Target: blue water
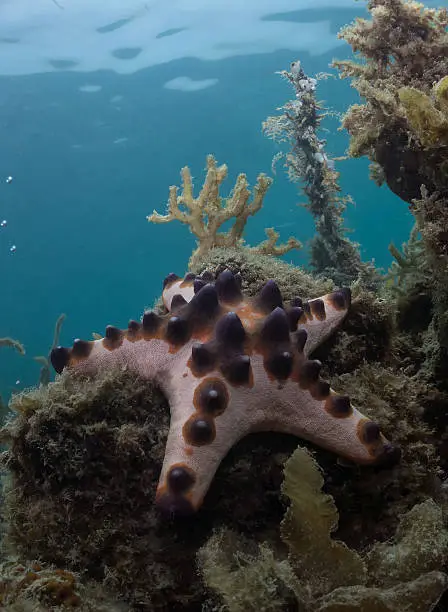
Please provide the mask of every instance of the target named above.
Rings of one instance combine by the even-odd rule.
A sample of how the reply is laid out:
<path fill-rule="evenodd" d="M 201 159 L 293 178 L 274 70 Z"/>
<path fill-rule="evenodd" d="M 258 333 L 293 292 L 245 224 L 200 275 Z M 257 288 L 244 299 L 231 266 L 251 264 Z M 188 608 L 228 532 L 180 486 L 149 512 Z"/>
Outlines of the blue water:
<path fill-rule="evenodd" d="M 243 44 L 234 56 L 206 60 L 189 56 L 188 49 L 178 51 L 179 58 L 121 73 L 108 69 L 86 71 L 48 51 L 52 72 L 32 71 L 16 74 L 1 52 L 23 44 L 4 26 L 0 26 L 0 217 L 9 223 L 0 230 L 0 337 L 10 335 L 24 342 L 27 353 L 23 358 L 10 349 L 0 349 L 0 392 L 4 395 L 37 382 L 40 367 L 32 357 L 49 352 L 55 320 L 62 311 L 67 314 L 61 338 L 63 344 L 70 344 L 74 337 L 91 338 L 92 332 L 102 332 L 108 323 L 124 327 L 160 294 L 162 278 L 170 271 L 183 274 L 195 240 L 186 227 L 179 224 L 151 225 L 144 218 L 155 209 L 164 212 L 170 184 L 178 184 L 181 166 L 190 165 L 198 189 L 202 183 L 206 154 L 213 153 L 219 162 L 229 165 L 229 177 L 223 193 L 231 188 L 238 172 L 246 172 L 252 185 L 260 171 L 271 174 L 271 159 L 279 148 L 262 134 L 261 123 L 292 95 L 288 85 L 274 73 L 299 58 L 308 75 L 327 70 L 333 57 L 348 57 L 351 51 L 345 45 L 320 53 L 281 48 L 245 53 Z M 343 190 L 352 195 L 357 205 L 346 210 L 346 225 L 353 229 L 352 238 L 361 243 L 363 258 L 375 258 L 377 265 L 387 267 L 391 259 L 386 248 L 391 240 L 400 245 L 407 238 L 412 222 L 406 205 L 384 187 L 379 189 L 369 179 L 366 159 L 339 162 Z M 288 183 L 280 165 L 262 211 L 248 222 L 246 238 L 250 244 L 264 239 L 263 227 L 278 226 L 284 239 L 293 234 L 306 244 L 314 232 L 309 213 L 296 205 L 302 200 L 295 185 Z M 273 1 L 265 16 L 281 27 L 304 21 L 330 20 L 333 39 L 340 26 L 365 12 L 361 3 L 342 2 L 341 10 L 325 8 L 273 14 L 279 3 Z M 318 93 L 330 108 L 341 112 L 358 99 L 350 84 L 337 78 L 320 82 Z M 334 119 L 326 122 L 329 155 L 343 155 L 349 139 Z M 217 79 L 211 86 L 193 92 L 163 87 L 167 82 L 187 74 L 192 80 Z M 137 52 L 130 47 L 115 53 L 115 61 L 132 62 Z M 183 29 L 179 27 L 160 33 L 173 45 Z M 306 264 L 306 251 L 285 257 L 297 264 Z M 104 32 L 115 30 L 124 24 L 105 21 Z M 13 181 L 7 185 L 5 178 L 11 174 Z M 27 48 L 20 52 L 26 58 Z"/>

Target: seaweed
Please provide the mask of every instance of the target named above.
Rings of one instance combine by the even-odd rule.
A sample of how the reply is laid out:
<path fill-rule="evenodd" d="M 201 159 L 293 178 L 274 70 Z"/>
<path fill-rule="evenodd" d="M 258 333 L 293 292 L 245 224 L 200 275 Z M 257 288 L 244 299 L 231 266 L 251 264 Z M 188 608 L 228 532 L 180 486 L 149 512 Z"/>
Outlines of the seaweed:
<path fill-rule="evenodd" d="M 61 313 L 56 321 L 54 329 L 53 340 L 50 350 L 47 356 L 43 355 L 34 357 L 35 361 L 41 364 L 41 368 L 39 378 L 39 385 L 48 385 L 51 379 L 51 366 L 50 361 L 48 356 L 54 348 L 58 347 L 62 325 L 66 317 L 65 313 Z"/>
<path fill-rule="evenodd" d="M 387 287 L 395 297 L 404 296 L 409 293 L 414 286 L 424 284 L 428 276 L 429 272 L 424 245 L 419 230 L 417 223 L 415 223 L 410 233 L 408 241 L 402 245 L 402 252 L 391 242 L 388 248 L 390 253 L 394 259 L 384 279 Z"/>
<path fill-rule="evenodd" d="M 21 355 L 25 355 L 25 349 L 22 343 L 15 339 L 10 337 L 4 337 L 0 338 L 0 347 L 4 346 L 13 348 L 15 350 Z"/>
<path fill-rule="evenodd" d="M 398 288 L 414 302 L 415 292 L 426 293 L 431 314 L 431 321 L 428 327 L 434 337 L 422 373 L 443 391 L 448 390 L 448 381 L 444 374 L 448 367 L 448 185 L 448 30 L 448 9 L 428 9 L 418 2 L 401 0 L 369 0 L 368 5 L 371 19 L 359 19 L 342 29 L 339 36 L 350 44 L 355 54 L 355 60 L 335 60 L 332 64 L 339 69 L 342 78 L 349 78 L 363 99 L 363 104 L 352 105 L 345 114 L 342 124 L 351 135 L 349 154 L 355 157 L 366 155 L 373 164 L 373 174 L 386 182 L 390 189 L 406 202 L 415 217 L 424 258 L 426 278 L 419 274 L 417 283 L 409 282 L 410 275 L 406 274 L 406 286 Z M 418 313 L 421 302 L 420 298 L 415 305 Z M 395 265 L 392 272 L 396 272 L 400 269 Z"/>
<path fill-rule="evenodd" d="M 3 610 L 11 612 L 23 612 L 29 610 L 37 612 L 75 608 L 81 612 L 125 612 L 129 608 L 115 601 L 103 590 L 92 583 L 84 584 L 74 573 L 51 566 L 46 566 L 36 561 L 24 564 L 13 559 L 0 563 L 0 605 Z"/>
<path fill-rule="evenodd" d="M 287 103 L 280 109 L 281 115 L 268 117 L 263 124 L 263 130 L 267 136 L 278 142 L 287 141 L 292 149 L 286 154 L 277 154 L 274 158 L 274 164 L 280 159 L 284 158 L 290 181 L 301 183 L 307 200 L 304 205 L 311 213 L 315 221 L 316 234 L 311 241 L 310 264 L 315 273 L 323 277 L 331 278 L 339 285 L 347 285 L 361 276 L 369 287 L 375 286 L 379 281 L 373 265 L 362 262 L 357 244 L 345 237 L 342 216 L 347 202 L 351 202 L 351 198 L 340 196 L 339 174 L 335 169 L 335 160 L 329 158 L 325 150 L 326 142 L 319 135 L 321 122 L 329 112 L 324 112 L 323 105 L 316 100 L 317 78 L 307 77 L 299 61 L 294 61 L 289 71 L 283 70 L 279 74 L 289 82 L 295 92 L 295 98 Z"/>
<path fill-rule="evenodd" d="M 448 576 L 442 571 L 448 551 L 448 536 L 441 509 L 430 499 L 416 506 L 403 516 L 393 542 L 378 544 L 362 555 L 330 537 L 338 522 L 338 513 L 332 497 L 322 491 L 324 481 L 319 467 L 311 455 L 300 446 L 286 462 L 283 491 L 291 501 L 281 527 L 282 536 L 289 549 L 287 556 L 262 544 L 256 550 L 245 542 L 237 543 L 233 535 L 224 531 L 214 534 L 198 553 L 198 567 L 207 584 L 214 590 L 226 611 L 239 612 L 246 610 L 306 610 L 312 612 L 425 612 L 433 609 L 448 585 Z"/>

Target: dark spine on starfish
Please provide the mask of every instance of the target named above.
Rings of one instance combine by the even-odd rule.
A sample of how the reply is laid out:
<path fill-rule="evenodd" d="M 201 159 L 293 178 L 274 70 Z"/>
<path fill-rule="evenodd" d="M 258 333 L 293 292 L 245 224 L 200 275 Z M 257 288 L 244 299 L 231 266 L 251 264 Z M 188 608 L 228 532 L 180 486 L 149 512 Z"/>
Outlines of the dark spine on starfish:
<path fill-rule="evenodd" d="M 226 386 L 223 381 L 218 378 L 205 378 L 198 386 L 195 391 L 193 400 L 193 404 L 197 411 L 215 417 L 219 416 L 224 412 L 228 405 L 230 400 L 229 393 Z"/>
<path fill-rule="evenodd" d="M 171 273 L 164 279 L 163 284 L 163 289 L 164 289 L 173 283 L 181 279 L 180 278 L 180 277 L 174 273 Z"/>
<path fill-rule="evenodd" d="M 84 359 L 88 357 L 93 347 L 93 343 L 88 341 L 80 340 L 82 339 L 75 339 L 71 352 L 71 357 L 75 359 Z"/>
<path fill-rule="evenodd" d="M 214 274 L 211 272 L 207 270 L 205 270 L 197 277 L 201 279 L 206 283 L 210 283 L 214 282 L 215 278 Z"/>
<path fill-rule="evenodd" d="M 379 425 L 367 418 L 363 418 L 358 424 L 358 436 L 363 444 L 366 446 L 369 452 L 375 459 L 375 465 L 388 468 L 393 467 L 401 459 L 401 449 L 389 443 L 383 444 L 383 439 Z"/>
<path fill-rule="evenodd" d="M 162 318 L 152 311 L 148 311 L 144 313 L 142 320 L 142 325 L 143 335 L 145 339 L 149 339 L 154 337 L 158 332 L 162 322 Z"/>
<path fill-rule="evenodd" d="M 141 334 L 142 326 L 139 322 L 134 320 L 130 320 L 128 324 L 128 327 L 126 335 L 127 339 L 132 342 L 136 341 L 140 339 L 141 339 Z"/>
<path fill-rule="evenodd" d="M 291 332 L 296 331 L 299 323 L 304 314 L 303 308 L 296 306 L 290 308 L 286 311 L 289 323 L 289 329 Z"/>
<path fill-rule="evenodd" d="M 243 325 L 237 314 L 233 312 L 229 312 L 220 318 L 215 328 L 215 334 L 216 352 L 220 358 L 220 369 L 225 378 L 233 385 L 240 385 L 251 384 L 252 376 L 250 360 L 249 356 L 245 354 L 244 347 L 246 339 L 246 333 Z"/>
<path fill-rule="evenodd" d="M 197 293 L 207 284 L 204 280 L 200 278 L 196 278 L 193 284 L 194 293 L 196 294 Z"/>
<path fill-rule="evenodd" d="M 187 304 L 187 302 L 183 296 L 183 295 L 179 294 L 175 294 L 171 300 L 170 309 L 171 312 L 176 312 Z"/>
<path fill-rule="evenodd" d="M 303 309 L 304 313 L 305 317 L 304 315 L 303 321 L 312 320 L 313 318 L 310 305 L 308 301 L 304 302 L 303 303 L 302 307 Z"/>
<path fill-rule="evenodd" d="M 212 345 L 205 343 L 197 342 L 193 344 L 192 349 L 191 357 L 188 364 L 194 376 L 201 377 L 216 368 L 217 357 Z"/>
<path fill-rule="evenodd" d="M 213 416 L 198 413 L 191 416 L 183 426 L 183 436 L 186 443 L 192 446 L 202 446 L 210 444 L 214 441 L 216 434 L 216 430 Z"/>
<path fill-rule="evenodd" d="M 276 307 L 265 319 L 259 332 L 259 338 L 257 344 L 257 350 L 263 354 L 265 371 L 277 380 L 286 380 L 292 373 L 294 360 L 290 338 L 290 323 L 286 312 L 280 307 Z"/>
<path fill-rule="evenodd" d="M 302 354 L 307 340 L 308 335 L 306 330 L 303 328 L 299 328 L 301 329 L 298 329 L 295 335 L 295 341 L 297 350 Z"/>
<path fill-rule="evenodd" d="M 301 388 L 305 389 L 309 389 L 311 385 L 315 384 L 319 379 L 320 373 L 322 366 L 321 362 L 317 360 L 307 360 L 303 362 L 299 368 L 298 375 L 298 381 Z"/>
<path fill-rule="evenodd" d="M 360 428 L 359 432 L 362 440 L 365 444 L 372 444 L 380 440 L 381 434 L 379 425 L 376 423 L 367 419 L 360 422 Z"/>
<path fill-rule="evenodd" d="M 349 288 L 345 287 L 340 289 L 333 292 L 328 296 L 328 300 L 333 307 L 337 310 L 346 310 L 350 307 L 351 303 L 351 292 Z"/>
<path fill-rule="evenodd" d="M 124 335 L 122 331 L 118 328 L 110 325 L 106 327 L 105 336 L 102 342 L 103 346 L 108 350 L 113 350 L 117 348 L 122 345 Z"/>
<path fill-rule="evenodd" d="M 191 273 L 187 273 L 184 278 L 182 284 L 185 283 L 189 283 L 193 282 L 196 278 L 196 274 L 189 272 Z"/>
<path fill-rule="evenodd" d="M 50 354 L 50 360 L 55 371 L 60 374 L 63 370 L 69 363 L 70 359 L 70 350 L 62 346 L 58 346 L 53 349 Z"/>
<path fill-rule="evenodd" d="M 333 393 L 329 395 L 325 403 L 325 408 L 329 414 L 336 418 L 345 418 L 349 416 L 353 413 L 349 397 L 346 395 L 341 395 Z"/>
<path fill-rule="evenodd" d="M 283 308 L 283 302 L 280 290 L 277 284 L 274 280 L 269 280 L 263 287 L 260 291 L 258 295 L 255 300 L 255 304 L 258 309 L 262 312 L 267 314 L 273 310 L 278 307 Z"/>
<path fill-rule="evenodd" d="M 242 295 L 240 285 L 234 274 L 229 269 L 225 269 L 218 277 L 215 284 L 218 294 L 219 300 L 224 303 L 233 304 L 241 301 L 243 296 Z"/>
<path fill-rule="evenodd" d="M 239 354 L 223 360 L 221 364 L 221 371 L 228 382 L 234 386 L 245 385 L 250 385 L 252 377 L 250 359 L 249 355 Z"/>
<path fill-rule="evenodd" d="M 166 485 L 156 494 L 156 503 L 157 507 L 165 516 L 170 517 L 188 516 L 194 513 L 195 510 L 188 498 L 189 493 L 193 487 L 196 481 L 196 477 L 192 469 L 182 464 L 178 464 L 171 466 L 166 477 Z"/>
<path fill-rule="evenodd" d="M 322 401 L 329 397 L 331 390 L 330 385 L 327 381 L 319 380 L 312 384 L 309 390 L 312 397 L 317 400 Z"/>
<path fill-rule="evenodd" d="M 291 307 L 298 307 L 302 308 L 303 306 L 303 299 L 297 296 L 292 299 L 290 303 Z"/>
<path fill-rule="evenodd" d="M 309 301 L 310 311 L 311 309 L 311 314 L 315 317 L 320 321 L 322 321 L 326 319 L 326 315 L 324 302 L 322 299 L 318 298 L 319 299 L 314 299 Z"/>
<path fill-rule="evenodd" d="M 201 290 L 196 293 L 188 305 L 187 316 L 191 319 L 195 319 L 196 323 L 200 325 L 206 322 L 213 320 L 218 316 L 220 309 L 218 294 L 216 288 L 211 284 L 206 284 Z"/>
<path fill-rule="evenodd" d="M 191 334 L 191 326 L 188 320 L 181 316 L 172 316 L 168 321 L 165 331 L 165 340 L 170 344 L 176 347 L 184 345 L 190 338 Z"/>

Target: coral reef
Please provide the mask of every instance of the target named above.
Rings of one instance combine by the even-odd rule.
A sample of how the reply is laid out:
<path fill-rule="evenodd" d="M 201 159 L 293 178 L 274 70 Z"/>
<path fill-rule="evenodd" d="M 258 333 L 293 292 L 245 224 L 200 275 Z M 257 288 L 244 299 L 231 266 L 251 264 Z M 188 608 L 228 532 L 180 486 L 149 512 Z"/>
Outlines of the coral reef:
<path fill-rule="evenodd" d="M 75 608 L 80 612 L 126 612 L 129 608 L 115 602 L 94 584 L 85 585 L 79 582 L 77 578 L 72 572 L 50 567 L 45 567 L 41 563 L 33 562 L 26 566 L 16 561 L 0 562 L 0 603 L 3 610 L 11 612 L 44 612 L 50 610 L 63 610 Z"/>
<path fill-rule="evenodd" d="M 277 245 L 278 233 L 269 228 L 267 242 L 252 249 L 242 245 L 247 218 L 258 211 L 271 181 L 261 174 L 251 199 L 245 175 L 239 177 L 229 199 L 218 194 L 227 171 L 210 156 L 204 187 L 196 199 L 189 169 L 182 170 L 182 193 L 171 187 L 168 214 L 148 217 L 152 222 L 182 221 L 199 240 L 186 277 L 168 276 L 158 305 L 124 331 L 108 326 L 105 336 L 90 342 L 76 341 L 72 349 L 56 347 L 61 320 L 56 326 L 50 359 L 60 374 L 48 385 L 48 361 L 42 357 L 41 386 L 12 396 L 0 439 L 7 449 L 0 455 L 2 534 L 0 577 L 0 606 L 12 611 L 62 609 L 172 612 L 308 610 L 312 612 L 418 612 L 447 609 L 448 565 L 447 497 L 448 449 L 448 381 L 446 373 L 448 338 L 446 117 L 448 88 L 446 14 L 408 1 L 370 0 L 371 21 L 361 20 L 344 30 L 343 35 L 363 57 L 360 62 L 337 62 L 345 76 L 352 76 L 366 103 L 351 108 L 344 121 L 352 136 L 351 154 L 371 156 L 375 181 L 384 181 L 410 204 L 417 223 L 401 252 L 391 244 L 394 261 L 382 288 L 343 233 L 338 178 L 318 133 L 322 109 L 315 99 L 314 83 L 297 64 L 284 74 L 299 94 L 266 129 L 272 136 L 289 138 L 293 148 L 286 160 L 292 177 L 301 180 L 319 233 L 313 245 L 314 276 L 268 255 L 285 253 L 299 244 Z M 333 287 L 343 279 L 351 280 L 351 308 L 348 291 Z"/>
<path fill-rule="evenodd" d="M 237 275 L 227 268 L 216 277 L 206 272 L 198 276 L 190 273 L 182 279 L 171 273 L 163 282 L 162 300 L 169 313 L 163 317 L 152 311 L 145 312 L 142 323 L 131 321 L 126 332 L 108 325 L 104 339 L 91 341 L 76 340 L 72 349 L 57 347 L 51 353 L 51 360 L 58 373 L 67 368 L 91 375 L 103 369 L 126 368 L 158 384 L 170 402 L 171 420 L 166 452 L 156 496 L 156 505 L 169 515 L 185 515 L 197 511 L 224 456 L 244 435 L 259 431 L 280 431 L 299 436 L 361 464 L 394 463 L 400 454 L 382 435 L 378 425 L 364 417 L 352 406 L 347 396 L 334 394 L 328 385 L 319 379 L 321 363 L 307 357 L 331 335 L 344 318 L 350 305 L 350 290 L 342 289 L 306 302 L 296 296 L 287 307 L 277 285 L 272 279 L 264 285 L 257 296 L 250 300 L 242 293 Z"/>
<path fill-rule="evenodd" d="M 438 99 L 445 99 L 443 78 L 448 75 L 448 13 L 446 9 L 428 9 L 418 2 L 398 0 L 369 0 L 368 5 L 372 20 L 358 18 L 354 24 L 345 27 L 338 35 L 350 44 L 361 61 L 346 60 L 333 62 L 344 78 L 350 78 L 366 103 L 353 105 L 346 114 L 342 123 L 352 136 L 349 151 L 352 156 L 366 155 L 382 167 L 388 186 L 407 202 L 420 198 L 420 190 L 422 183 L 431 193 L 437 191 L 446 195 L 446 142 L 431 135 L 429 144 L 424 140 L 444 123 L 441 118 L 442 109 L 436 109 L 431 99 L 434 94 L 434 84 L 440 82 L 440 93 Z"/>
<path fill-rule="evenodd" d="M 101 372 L 90 378 L 69 369 L 48 386 L 15 395 L 10 403 L 11 417 L 1 432 L 1 440 L 9 449 L 1 457 L 4 493 L 2 513 L 6 532 L 3 545 L 6 554 L 25 559 L 37 559 L 82 574 L 82 580 L 93 581 L 130 605 L 132 610 L 195 611 L 205 604 L 220 606 L 218 595 L 204 586 L 196 575 L 195 560 L 198 549 L 205 545 L 213 530 L 223 528 L 235 535 L 227 548 L 231 556 L 241 554 L 239 563 L 257 579 L 258 593 L 243 572 L 238 582 L 232 574 L 234 597 L 241 597 L 244 585 L 246 608 L 252 604 L 260 610 L 297 608 L 297 594 L 290 586 L 295 575 L 278 533 L 285 503 L 280 494 L 284 462 L 297 446 L 297 437 L 278 433 L 260 433 L 245 437 L 229 451 L 218 469 L 202 507 L 191 519 L 171 521 L 157 512 L 154 501 L 169 428 L 169 407 L 164 395 L 149 382 L 127 370 Z M 351 392 L 367 415 L 385 425 L 385 433 L 404 449 L 400 464 L 393 469 L 345 467 L 336 462 L 334 454 L 312 446 L 325 473 L 325 490 L 334 497 L 340 516 L 337 536 L 358 553 L 393 536 L 401 515 L 430 496 L 439 499 L 438 465 L 431 433 L 420 419 L 423 394 L 416 381 L 377 364 L 390 358 L 393 347 L 389 307 L 376 297 L 361 291 L 337 333 L 316 351 L 324 363 L 325 374 L 337 390 Z M 228 268 L 241 275 L 244 293 L 255 297 L 269 278 L 276 277 L 285 300 L 300 294 L 313 298 L 332 291 L 332 282 L 314 278 L 284 262 L 240 248 L 216 249 L 203 258 L 197 274 L 206 270 L 216 276 Z M 410 586 L 423 600 L 433 601 L 445 578 L 436 573 L 414 579 Z M 360 610 L 362 598 L 380 597 L 374 584 L 351 597 Z M 390 593 L 381 591 L 382 598 L 403 597 L 402 587 L 393 586 Z M 261 546 L 263 571 L 252 560 Z M 276 607 L 272 606 L 268 593 L 279 593 Z M 350 586 L 338 596 L 348 598 Z M 274 577 L 268 565 L 276 565 Z M 244 554 L 237 552 L 243 542 Z"/>
<path fill-rule="evenodd" d="M 8 443 L 9 449 L 2 457 L 2 466 L 10 476 L 3 483 L 5 491 L 2 512 L 6 530 L 3 546 L 7 555 L 18 555 L 22 559 L 38 559 L 80 573 L 146 609 L 181 609 L 194 595 L 195 584 L 191 564 L 196 531 L 194 527 L 187 531 L 157 520 L 154 504 L 155 487 L 162 462 L 168 427 L 169 411 L 163 396 L 148 383 L 127 372 L 108 372 L 94 380 L 63 376 L 56 382 L 13 397 L 10 407 L 16 417 L 2 430 L 2 441 Z"/>
<path fill-rule="evenodd" d="M 274 163 L 279 159 L 284 157 L 290 180 L 304 184 L 303 191 L 307 198 L 305 206 L 311 213 L 315 222 L 316 234 L 311 241 L 310 265 L 315 272 L 325 278 L 331 278 L 339 285 L 349 284 L 361 275 L 368 284 L 375 284 L 376 277 L 374 267 L 361 261 L 358 246 L 345 237 L 342 225 L 342 215 L 348 198 L 341 197 L 338 180 L 339 174 L 334 168 L 334 160 L 329 159 L 325 151 L 326 141 L 319 137 L 320 125 L 325 116 L 322 106 L 316 99 L 316 90 L 317 80 L 306 75 L 299 61 L 292 63 L 290 70 L 279 72 L 292 86 L 295 93 L 295 99 L 286 103 L 280 110 L 281 115 L 269 117 L 263 124 L 263 130 L 271 138 L 278 142 L 287 141 L 292 149 L 285 155 L 279 154 L 274 159 Z"/>
<path fill-rule="evenodd" d="M 312 612 L 360 612 L 422 612 L 432 610 L 448 585 L 448 576 L 442 571 L 448 551 L 448 533 L 439 507 L 431 499 L 415 506 L 403 516 L 393 542 L 375 545 L 361 555 L 330 536 L 337 526 L 338 514 L 333 499 L 322 491 L 324 481 L 316 462 L 306 450 L 300 448 L 286 461 L 284 491 L 291 501 L 281 526 L 282 536 L 289 549 L 287 555 L 282 549 L 274 550 L 265 544 L 257 546 L 249 542 L 237 542 L 231 532 L 222 530 L 211 537 L 198 554 L 199 567 L 206 582 L 220 597 L 225 609 L 234 612 L 257 610 L 269 611 L 292 609 L 308 610 Z"/>
<path fill-rule="evenodd" d="M 345 115 L 343 125 L 351 135 L 349 153 L 353 156 L 367 155 L 374 165 L 374 175 L 380 180 L 385 180 L 392 191 L 408 203 L 416 219 L 424 250 L 426 280 L 422 283 L 421 269 L 413 282 L 407 274 L 406 290 L 414 301 L 415 293 L 426 293 L 430 301 L 433 315 L 430 327 L 435 338 L 423 372 L 444 391 L 448 390 L 447 378 L 442 374 L 448 367 L 448 236 L 448 118 L 447 114 L 448 68 L 448 11 L 444 9 L 429 9 L 417 2 L 400 0 L 371 0 L 367 3 L 372 19 L 359 19 L 341 31 L 340 36 L 352 46 L 358 59 L 333 62 L 344 78 L 351 78 L 353 85 L 364 99 L 364 104 L 354 104 Z"/>
<path fill-rule="evenodd" d="M 192 177 L 188 167 L 184 167 L 181 172 L 182 180 L 182 193 L 178 196 L 178 187 L 170 186 L 168 206 L 168 214 L 161 215 L 155 211 L 146 218 L 151 223 L 165 223 L 178 220 L 187 225 L 198 240 L 198 245 L 190 259 L 189 268 L 196 264 L 201 257 L 215 247 L 235 247 L 242 244 L 244 230 L 249 216 L 253 216 L 261 209 L 265 195 L 272 181 L 262 173 L 258 176 L 252 200 L 249 204 L 250 193 L 246 176 L 241 173 L 237 178 L 235 186 L 230 196 L 223 201 L 219 194 L 220 186 L 227 176 L 227 165 L 218 166 L 213 156 L 209 155 L 207 159 L 207 173 L 203 187 L 198 197 L 194 198 Z M 277 245 L 279 234 L 269 227 L 266 231 L 268 237 L 266 241 L 253 248 L 254 252 L 263 254 L 282 255 L 293 249 L 301 248 L 300 242 L 291 237 L 286 244 Z M 221 226 L 234 218 L 233 226 L 226 232 L 220 232 Z"/>
<path fill-rule="evenodd" d="M 221 248 L 217 247 L 201 256 L 200 260 L 192 266 L 191 272 L 201 275 L 204 271 L 211 272 L 216 278 L 224 269 L 229 269 L 235 274 L 241 275 L 242 290 L 247 296 L 254 297 L 260 290 L 268 278 L 275 278 L 284 300 L 291 300 L 297 295 L 304 295 L 311 299 L 323 294 L 330 293 L 335 286 L 332 280 L 313 277 L 301 268 L 292 265 L 282 260 L 265 255 L 256 253 L 245 247 Z"/>

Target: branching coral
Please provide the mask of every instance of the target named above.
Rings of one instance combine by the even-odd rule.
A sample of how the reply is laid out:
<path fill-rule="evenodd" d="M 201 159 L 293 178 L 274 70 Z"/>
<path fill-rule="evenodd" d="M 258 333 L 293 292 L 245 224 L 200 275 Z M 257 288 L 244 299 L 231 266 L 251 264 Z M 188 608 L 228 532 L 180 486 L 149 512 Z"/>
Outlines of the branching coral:
<path fill-rule="evenodd" d="M 242 173 L 238 176 L 233 190 L 229 197 L 224 199 L 219 195 L 220 186 L 227 176 L 227 165 L 217 166 L 215 158 L 211 154 L 207 158 L 207 173 L 203 187 L 198 197 L 194 198 L 192 177 L 188 167 L 184 167 L 181 172 L 182 180 L 182 193 L 178 196 L 178 187 L 171 186 L 169 192 L 168 213 L 164 216 L 155 211 L 146 218 L 153 223 L 165 223 L 178 220 L 187 225 L 198 240 L 198 246 L 190 258 L 189 269 L 195 264 L 214 247 L 234 247 L 243 244 L 243 233 L 249 216 L 253 216 L 261 209 L 265 195 L 271 184 L 272 180 L 263 174 L 258 176 L 252 201 L 249 203 L 250 193 L 246 176 Z M 286 244 L 276 245 L 278 235 L 272 227 L 266 230 L 268 239 L 257 247 L 253 247 L 253 251 L 265 254 L 282 255 L 293 249 L 301 248 L 300 242 L 291 237 Z M 233 226 L 226 232 L 219 232 L 223 225 L 234 218 Z"/>
<path fill-rule="evenodd" d="M 313 216 L 317 233 L 311 242 L 311 265 L 318 274 L 331 278 L 339 285 L 345 285 L 356 279 L 362 273 L 365 278 L 367 269 L 372 281 L 373 267 L 361 262 L 358 246 L 345 237 L 342 225 L 342 215 L 348 198 L 341 197 L 338 180 L 339 174 L 334 168 L 334 161 L 329 159 L 325 151 L 325 141 L 319 137 L 318 131 L 325 115 L 322 111 L 322 106 L 316 99 L 316 79 L 307 76 L 298 61 L 292 64 L 290 71 L 279 72 L 294 87 L 295 99 L 286 103 L 280 110 L 281 115 L 269 117 L 263 124 L 264 133 L 277 142 L 287 141 L 292 149 L 285 155 L 279 154 L 274 159 L 274 163 L 283 156 L 290 180 L 303 184 L 303 190 L 307 198 L 306 206 Z"/>

